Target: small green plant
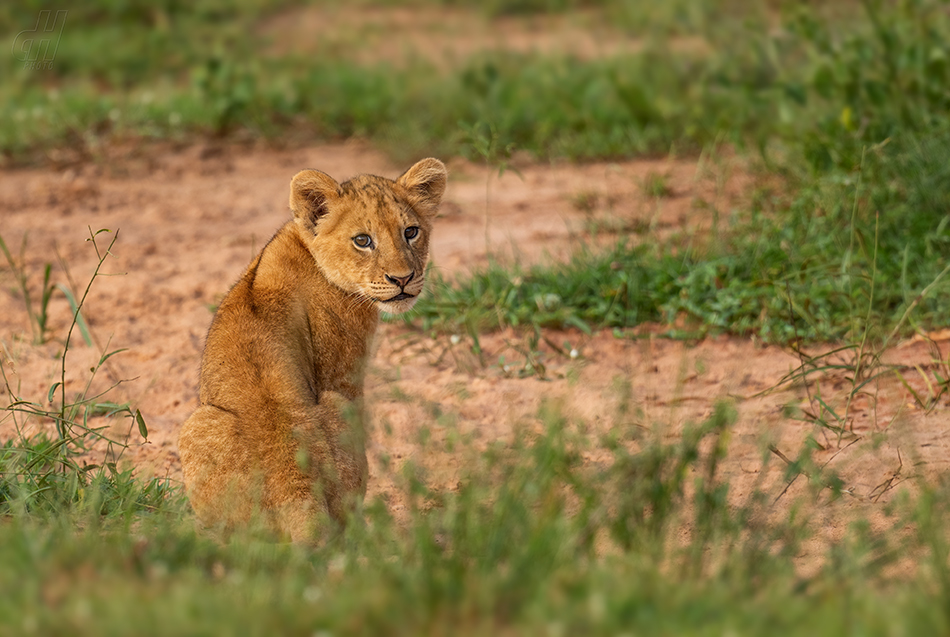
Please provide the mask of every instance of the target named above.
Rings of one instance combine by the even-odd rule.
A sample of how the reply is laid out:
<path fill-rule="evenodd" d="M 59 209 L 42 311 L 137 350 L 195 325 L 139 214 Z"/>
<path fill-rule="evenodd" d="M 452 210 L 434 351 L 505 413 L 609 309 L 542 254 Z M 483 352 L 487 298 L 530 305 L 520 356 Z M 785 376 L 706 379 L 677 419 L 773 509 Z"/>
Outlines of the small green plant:
<path fill-rule="evenodd" d="M 212 105 L 213 113 L 213 130 L 215 135 L 222 136 L 231 131 L 238 122 L 247 121 L 246 112 L 256 91 L 256 77 L 246 69 L 223 57 L 215 56 L 208 59 L 204 65 L 198 67 L 193 73 L 193 83 L 204 101 Z"/>
<path fill-rule="evenodd" d="M 586 215 L 592 215 L 596 210 L 599 204 L 601 197 L 597 191 L 589 190 L 584 190 L 575 193 L 571 199 L 571 204 L 573 208 Z"/>
<path fill-rule="evenodd" d="M 48 330 L 48 308 L 55 286 L 50 283 L 51 263 L 44 264 L 43 277 L 38 309 L 34 311 L 33 302 L 28 282 L 28 277 L 26 272 L 25 257 L 28 236 L 24 233 L 18 260 L 14 258 L 1 235 L 0 238 L 0 249 L 3 253 L 18 285 L 25 307 L 33 334 L 33 344 L 40 344 L 46 341 Z"/>
<path fill-rule="evenodd" d="M 108 425 L 93 426 L 89 420 L 103 416 L 109 420 L 127 417 L 129 434 L 134 427 L 147 440 L 148 430 L 142 413 L 128 404 L 114 404 L 104 398 L 116 385 L 100 391 L 93 391 L 95 377 L 105 363 L 123 350 L 103 350 L 99 360 L 90 370 L 84 386 L 74 393 L 67 391 L 66 373 L 74 328 L 84 330 L 88 345 L 92 342 L 87 326 L 81 322 L 81 310 L 118 236 L 114 234 L 106 247 L 97 243 L 105 230 L 94 232 L 90 230 L 89 240 L 99 260 L 78 302 L 70 293 L 72 316 L 63 341 L 58 380 L 50 386 L 44 400 L 21 397 L 8 370 L 5 356 L 0 359 L 0 376 L 10 402 L 0 412 L 0 423 L 11 422 L 17 434 L 16 440 L 8 440 L 0 450 L 0 494 L 0 513 L 16 503 L 27 508 L 42 508 L 82 501 L 90 485 L 110 485 L 116 498 L 134 486 L 130 473 L 120 471 L 117 462 L 128 443 L 108 433 Z M 41 424 L 45 421 L 53 424 L 56 436 L 51 438 L 47 432 L 31 433 L 30 423 Z M 163 490 L 146 484 L 142 496 L 147 501 L 163 496 Z M 100 448 L 101 461 L 89 464 L 88 456 L 96 448 Z M 109 508 L 110 503 L 102 500 L 101 506 Z"/>
<path fill-rule="evenodd" d="M 668 176 L 658 172 L 650 172 L 644 178 L 640 186 L 642 192 L 647 196 L 656 199 L 665 198 L 670 196 L 674 193 L 668 182 Z"/>

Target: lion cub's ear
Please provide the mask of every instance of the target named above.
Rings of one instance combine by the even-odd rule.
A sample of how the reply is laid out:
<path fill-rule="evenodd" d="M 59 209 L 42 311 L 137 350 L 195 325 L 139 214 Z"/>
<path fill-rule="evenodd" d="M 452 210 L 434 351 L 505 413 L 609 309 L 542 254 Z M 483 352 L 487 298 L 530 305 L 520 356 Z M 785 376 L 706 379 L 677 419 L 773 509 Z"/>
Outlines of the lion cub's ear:
<path fill-rule="evenodd" d="M 409 190 L 411 198 L 410 202 L 414 209 L 427 216 L 435 216 L 445 190 L 447 178 L 447 171 L 445 165 L 436 158 L 428 158 L 420 161 L 411 167 L 397 179 L 397 183 Z"/>
<path fill-rule="evenodd" d="M 319 218 L 328 213 L 328 202 L 340 195 L 340 186 L 333 178 L 322 172 L 314 170 L 305 170 L 296 174 L 291 181 L 290 206 L 296 219 L 306 228 L 313 231 Z"/>

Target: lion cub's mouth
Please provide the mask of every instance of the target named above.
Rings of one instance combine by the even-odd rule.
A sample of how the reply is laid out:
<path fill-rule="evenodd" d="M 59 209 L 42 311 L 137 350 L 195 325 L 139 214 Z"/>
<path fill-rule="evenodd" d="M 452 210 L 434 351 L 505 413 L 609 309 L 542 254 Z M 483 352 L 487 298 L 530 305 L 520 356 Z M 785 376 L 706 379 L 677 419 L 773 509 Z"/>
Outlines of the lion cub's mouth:
<path fill-rule="evenodd" d="M 409 294 L 405 292 L 402 292 L 391 298 L 383 301 L 382 302 L 386 303 L 399 301 L 407 299 L 414 298 L 415 295 Z"/>

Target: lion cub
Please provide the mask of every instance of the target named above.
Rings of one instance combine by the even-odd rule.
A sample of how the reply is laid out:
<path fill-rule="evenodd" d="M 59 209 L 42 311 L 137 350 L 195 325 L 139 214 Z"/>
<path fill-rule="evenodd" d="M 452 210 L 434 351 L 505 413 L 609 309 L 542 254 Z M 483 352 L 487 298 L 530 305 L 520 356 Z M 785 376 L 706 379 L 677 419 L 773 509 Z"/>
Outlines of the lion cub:
<path fill-rule="evenodd" d="M 365 365 L 380 312 L 401 313 L 412 308 L 423 288 L 431 228 L 447 183 L 444 163 L 430 157 L 417 163 L 396 180 L 363 174 L 341 184 L 322 172 L 308 169 L 293 176 L 289 203 L 294 215 L 259 253 L 221 303 L 209 330 L 200 373 L 200 406 L 184 424 L 178 441 L 186 489 L 201 524 L 226 529 L 246 524 L 257 511 L 282 534 L 298 542 L 315 537 L 318 514 L 323 511 L 342 524 L 355 499 L 365 494 L 367 475 L 364 429 L 360 417 Z"/>

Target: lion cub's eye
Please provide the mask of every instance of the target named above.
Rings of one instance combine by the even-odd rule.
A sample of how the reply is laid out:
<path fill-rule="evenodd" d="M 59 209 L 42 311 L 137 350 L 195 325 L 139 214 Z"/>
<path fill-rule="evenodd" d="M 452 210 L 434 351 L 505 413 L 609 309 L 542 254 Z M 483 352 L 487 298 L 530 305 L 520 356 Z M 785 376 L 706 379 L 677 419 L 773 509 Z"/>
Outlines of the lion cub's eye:
<path fill-rule="evenodd" d="M 357 247 L 367 249 L 365 248 L 370 248 L 373 246 L 373 242 L 372 238 L 368 235 L 364 234 L 360 234 L 352 238 L 353 242 Z"/>
<path fill-rule="evenodd" d="M 405 228 L 404 235 L 407 240 L 411 240 L 418 236 L 419 232 L 419 228 L 414 226 Z"/>

